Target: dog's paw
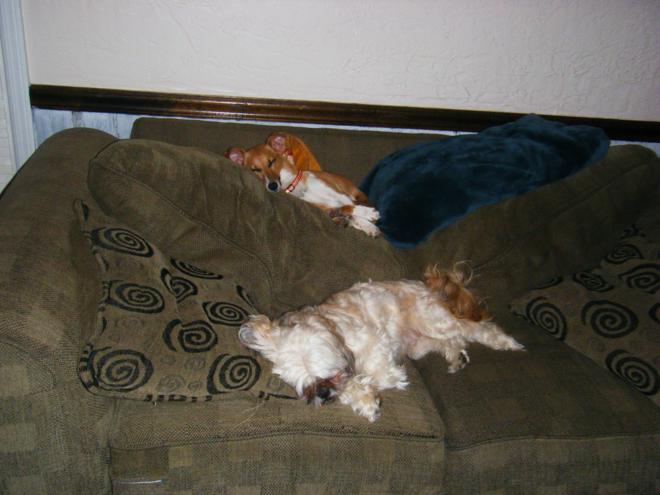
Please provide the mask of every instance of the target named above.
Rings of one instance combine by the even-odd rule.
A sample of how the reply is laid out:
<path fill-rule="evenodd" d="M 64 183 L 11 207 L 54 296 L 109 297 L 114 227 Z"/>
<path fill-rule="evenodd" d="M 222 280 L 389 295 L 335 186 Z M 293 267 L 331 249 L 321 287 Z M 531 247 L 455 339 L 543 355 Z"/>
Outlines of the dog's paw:
<path fill-rule="evenodd" d="M 370 222 L 375 223 L 380 219 L 380 215 L 378 211 L 374 208 L 369 206 L 361 205 L 356 205 L 353 209 L 353 215 L 364 219 Z"/>
<path fill-rule="evenodd" d="M 509 350 L 516 351 L 524 351 L 526 350 L 525 346 L 514 340 L 509 348 Z"/>
<path fill-rule="evenodd" d="M 508 335 L 502 335 L 500 344 L 497 350 L 525 351 L 525 347 L 512 337 Z"/>
<path fill-rule="evenodd" d="M 365 219 L 361 217 L 353 216 L 349 221 L 350 225 L 355 228 L 362 231 L 371 237 L 378 237 L 381 233 L 380 229 L 376 225 Z"/>
<path fill-rule="evenodd" d="M 351 404 L 353 411 L 359 415 L 364 417 L 370 422 L 375 422 L 380 416 L 380 407 L 382 402 L 380 397 L 376 396 L 368 400 L 364 400 L 357 403 Z"/>
<path fill-rule="evenodd" d="M 448 373 L 455 373 L 465 368 L 470 361 L 469 355 L 465 349 L 460 351 L 460 352 L 456 360 L 451 363 L 448 368 Z"/>
<path fill-rule="evenodd" d="M 381 400 L 373 384 L 373 378 L 366 375 L 358 375 L 349 380 L 339 397 L 340 402 L 350 406 L 354 412 L 366 418 L 371 422 L 376 421 L 380 415 L 380 410 Z"/>
<path fill-rule="evenodd" d="M 361 415 L 365 417 L 370 422 L 375 422 L 380 416 L 380 408 L 378 404 L 374 404 L 367 406 L 356 412 Z"/>
<path fill-rule="evenodd" d="M 347 227 L 350 222 L 350 217 L 346 215 L 337 209 L 333 209 L 328 212 L 330 218 L 334 224 L 340 227 Z"/>

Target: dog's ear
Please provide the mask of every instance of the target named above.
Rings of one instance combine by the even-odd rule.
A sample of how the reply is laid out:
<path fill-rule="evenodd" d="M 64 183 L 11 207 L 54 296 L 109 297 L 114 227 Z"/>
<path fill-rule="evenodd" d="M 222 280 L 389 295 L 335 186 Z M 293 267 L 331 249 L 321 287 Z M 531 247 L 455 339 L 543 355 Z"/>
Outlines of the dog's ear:
<path fill-rule="evenodd" d="M 245 149 L 238 147 L 231 147 L 225 152 L 225 156 L 235 163 L 239 165 L 243 165 L 245 160 Z"/>
<path fill-rule="evenodd" d="M 275 150 L 278 154 L 282 155 L 286 154 L 287 150 L 288 143 L 288 139 L 286 134 L 281 132 L 274 132 L 269 135 L 266 142 L 269 146 Z"/>

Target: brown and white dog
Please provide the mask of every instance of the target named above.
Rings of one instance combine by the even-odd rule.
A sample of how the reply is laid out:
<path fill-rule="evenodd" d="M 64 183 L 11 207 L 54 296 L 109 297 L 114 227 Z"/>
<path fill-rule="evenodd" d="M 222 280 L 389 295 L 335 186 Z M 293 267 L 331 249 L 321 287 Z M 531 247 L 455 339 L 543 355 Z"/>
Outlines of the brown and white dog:
<path fill-rule="evenodd" d="M 375 223 L 380 218 L 377 210 L 370 205 L 366 196 L 347 177 L 324 171 L 299 170 L 295 167 L 292 156 L 280 154 L 267 144 L 261 144 L 248 149 L 233 147 L 226 151 L 225 156 L 257 175 L 264 183 L 266 189 L 272 192 L 283 191 L 310 203 L 326 212 L 334 222 L 340 224 L 345 223 L 375 238 L 381 233 Z"/>
<path fill-rule="evenodd" d="M 321 171 L 322 169 L 315 157 L 304 142 L 301 139 L 294 135 L 278 131 L 270 134 L 265 142 L 281 155 L 290 156 L 293 158 L 293 164 L 300 170 Z"/>
<path fill-rule="evenodd" d="M 378 392 L 388 389 L 405 389 L 409 384 L 402 361 L 403 357 L 419 359 L 431 352 L 439 352 L 447 361 L 450 374 L 458 371 L 469 363 L 467 345 L 475 342 L 497 350 L 522 350 L 523 346 L 494 323 L 488 313 L 463 285 L 461 276 L 430 267 L 426 270 L 424 282 L 411 280 L 359 283 L 332 296 L 321 304 L 288 313 L 273 321 L 263 315 L 252 316 L 239 330 L 239 338 L 244 345 L 260 353 L 273 363 L 273 371 L 296 390 L 299 396 L 320 405 L 335 398 L 372 422 L 379 417 L 381 403 Z"/>

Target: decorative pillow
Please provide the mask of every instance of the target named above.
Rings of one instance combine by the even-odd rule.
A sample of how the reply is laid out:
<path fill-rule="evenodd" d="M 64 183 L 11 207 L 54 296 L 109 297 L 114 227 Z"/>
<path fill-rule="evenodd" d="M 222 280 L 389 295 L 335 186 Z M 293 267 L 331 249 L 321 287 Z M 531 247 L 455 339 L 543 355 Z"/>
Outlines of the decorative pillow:
<path fill-rule="evenodd" d="M 660 301 L 657 296 L 660 268 L 658 261 L 659 245 L 645 240 L 643 232 L 632 226 L 621 239 L 620 243 L 604 258 L 599 268 L 578 272 L 566 277 L 559 277 L 535 288 L 511 303 L 512 311 L 588 357 L 634 387 L 660 406 Z"/>
<path fill-rule="evenodd" d="M 92 210 L 79 199 L 74 205 L 83 234 L 88 240 L 100 272 L 100 301 L 96 310 L 96 327 L 79 360 L 78 372 L 83 385 L 94 394 L 148 401 L 208 401 L 232 392 L 251 392 L 261 397 L 296 398 L 295 392 L 265 370 L 263 360 L 239 343 L 237 332 L 249 313 L 257 313 L 244 285 L 165 254 L 141 235 Z"/>
<path fill-rule="evenodd" d="M 414 145 L 395 152 L 379 162 L 361 184 L 361 188 L 381 214 L 379 226 L 389 240 L 397 247 L 411 247 L 426 239 L 429 235 L 479 207 L 495 203 L 568 176 L 605 156 L 610 142 L 602 130 L 586 126 L 568 126 L 533 115 L 528 115 L 514 122 L 490 128 L 476 135 L 464 135 Z"/>
<path fill-rule="evenodd" d="M 307 304 L 314 304 L 358 281 L 397 279 L 404 275 L 404 266 L 394 249 L 382 238 L 374 239 L 355 229 L 338 227 L 319 209 L 291 195 L 269 192 L 253 173 L 220 156 L 200 150 L 144 140 L 123 140 L 108 146 L 90 164 L 89 189 L 102 210 L 124 224 L 142 233 L 171 255 L 196 259 L 221 259 L 229 272 L 252 281 L 252 294 L 265 314 L 275 316 Z"/>
<path fill-rule="evenodd" d="M 657 294 L 660 287 L 660 246 L 656 243 L 647 240 L 644 233 L 637 226 L 633 225 L 624 233 L 615 247 L 602 261 L 600 265 L 602 270 L 620 279 L 627 287 L 645 292 L 652 295 Z"/>

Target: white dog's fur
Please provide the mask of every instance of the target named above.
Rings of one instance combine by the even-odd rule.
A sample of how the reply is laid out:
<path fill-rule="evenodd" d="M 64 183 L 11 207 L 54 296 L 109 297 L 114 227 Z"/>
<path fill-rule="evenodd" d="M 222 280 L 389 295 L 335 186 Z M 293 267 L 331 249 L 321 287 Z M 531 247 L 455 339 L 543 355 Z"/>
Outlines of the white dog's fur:
<path fill-rule="evenodd" d="M 253 316 L 240 328 L 239 337 L 244 345 L 259 352 L 273 363 L 273 371 L 296 390 L 299 395 L 320 404 L 335 397 L 342 403 L 350 405 L 354 411 L 372 421 L 378 419 L 380 406 L 379 391 L 392 388 L 405 389 L 408 384 L 405 368 L 401 364 L 402 357 L 419 359 L 430 352 L 440 352 L 448 362 L 450 374 L 459 370 L 469 362 L 466 346 L 473 341 L 498 350 L 522 350 L 523 346 L 502 331 L 485 312 L 465 313 L 474 319 L 463 317 L 464 310 L 453 304 L 460 297 L 468 306 L 477 305 L 470 293 L 459 284 L 447 290 L 450 285 L 437 284 L 439 272 L 427 271 L 426 283 L 411 281 L 357 283 L 349 289 L 336 294 L 320 305 L 288 313 L 273 321 L 262 315 Z"/>

